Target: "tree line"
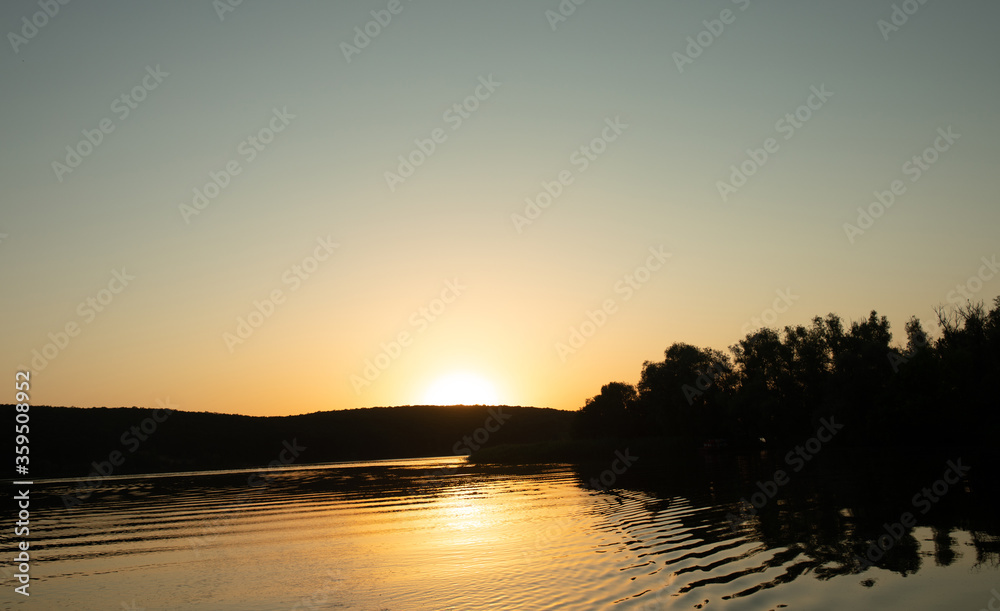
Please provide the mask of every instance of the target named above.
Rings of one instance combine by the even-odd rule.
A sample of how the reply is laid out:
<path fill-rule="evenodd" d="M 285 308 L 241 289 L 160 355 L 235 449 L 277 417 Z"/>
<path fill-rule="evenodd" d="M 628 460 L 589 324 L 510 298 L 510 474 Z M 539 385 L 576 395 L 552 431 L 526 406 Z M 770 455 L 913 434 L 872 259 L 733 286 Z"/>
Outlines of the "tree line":
<path fill-rule="evenodd" d="M 939 336 L 933 339 L 914 316 L 905 325 L 905 345 L 895 345 L 887 318 L 873 310 L 867 318 L 847 324 L 837 315 L 816 316 L 809 325 L 787 326 L 783 329 L 763 328 L 751 332 L 725 352 L 678 342 L 666 348 L 662 362 L 644 362 L 638 384 L 609 382 L 577 412 L 573 433 L 581 438 L 671 436 L 696 446 L 713 439 L 725 439 L 729 446 L 749 447 L 797 442 L 814 432 L 820 418 L 834 418 L 845 427 L 840 442 L 857 446 L 987 446 L 995 444 L 1000 425 L 997 383 L 1000 379 L 1000 300 L 998 296 L 989 310 L 981 303 L 970 302 L 952 309 L 936 309 Z"/>

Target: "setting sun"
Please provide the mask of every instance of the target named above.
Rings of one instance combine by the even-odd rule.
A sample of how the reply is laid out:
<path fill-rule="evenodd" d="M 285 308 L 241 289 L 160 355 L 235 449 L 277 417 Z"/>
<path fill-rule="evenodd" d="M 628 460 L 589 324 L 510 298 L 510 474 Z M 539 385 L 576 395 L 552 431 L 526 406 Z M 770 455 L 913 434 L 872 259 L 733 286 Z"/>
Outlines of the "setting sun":
<path fill-rule="evenodd" d="M 430 405 L 495 405 L 499 403 L 498 396 L 494 387 L 490 382 L 478 375 L 466 372 L 457 372 L 438 379 L 430 386 L 424 396 L 423 402 Z"/>

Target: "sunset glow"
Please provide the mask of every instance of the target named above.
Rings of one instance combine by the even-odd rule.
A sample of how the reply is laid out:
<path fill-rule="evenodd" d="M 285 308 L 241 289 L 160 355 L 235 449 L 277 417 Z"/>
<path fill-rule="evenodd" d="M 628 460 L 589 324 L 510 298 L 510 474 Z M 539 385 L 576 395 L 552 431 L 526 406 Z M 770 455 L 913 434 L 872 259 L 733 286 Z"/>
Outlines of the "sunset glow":
<path fill-rule="evenodd" d="M 2 56 L 5 151 L 0 176 L 6 195 L 0 234 L 3 368 L 33 371 L 36 403 L 67 406 L 152 406 L 168 398 L 181 409 L 266 416 L 459 400 L 578 410 L 609 379 L 636 384 L 643 362 L 659 360 L 674 341 L 724 350 L 761 325 L 782 329 L 834 311 L 849 323 L 875 310 L 889 318 L 897 342 L 912 315 L 936 333 L 935 306 L 993 299 L 1000 291 L 994 170 L 1000 157 L 1000 123 L 996 119 L 996 4 L 960 10 L 929 4 L 901 27 L 890 2 L 809 3 L 793 10 L 757 2 L 679 3 L 402 3 L 388 24 L 384 2 L 309 3 L 291 13 L 284 5 L 244 2 L 71 5 L 55 19 L 30 2 L 3 5 L 9 51 Z M 445 381 L 458 367 L 481 379 Z"/>
<path fill-rule="evenodd" d="M 423 403 L 431 405 L 494 405 L 500 402 L 498 395 L 492 384 L 485 379 L 475 374 L 464 372 L 450 374 L 435 381 L 428 389 L 423 399 Z"/>

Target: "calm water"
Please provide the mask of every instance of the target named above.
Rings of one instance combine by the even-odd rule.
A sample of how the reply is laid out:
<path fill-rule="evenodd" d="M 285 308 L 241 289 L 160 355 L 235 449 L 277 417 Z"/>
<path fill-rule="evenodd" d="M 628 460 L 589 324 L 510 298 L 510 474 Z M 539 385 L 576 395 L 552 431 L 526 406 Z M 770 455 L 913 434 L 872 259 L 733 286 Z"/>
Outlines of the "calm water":
<path fill-rule="evenodd" d="M 65 509 L 56 497 L 72 482 L 60 479 L 36 484 L 32 534 L 37 547 L 30 602 L 4 592 L 8 608 L 139 610 L 369 609 L 374 610 L 465 609 L 686 609 L 762 610 L 781 609 L 983 609 L 1000 587 L 995 495 L 979 492 L 973 470 L 874 566 L 866 569 L 849 561 L 860 544 L 881 534 L 882 523 L 908 509 L 914 489 L 889 467 L 884 478 L 857 474 L 864 461 L 839 471 L 817 469 L 797 475 L 755 516 L 727 521 L 740 497 L 754 493 L 759 476 L 773 473 L 772 465 L 742 458 L 711 458 L 669 474 L 656 471 L 621 477 L 608 491 L 594 490 L 588 481 L 602 470 L 563 465 L 497 470 L 461 466 L 455 457 L 344 464 L 275 471 L 265 486 L 248 486 L 252 470 L 109 479 L 101 492 L 74 509 Z M 928 485 L 941 476 L 946 463 L 931 462 L 913 478 Z"/>

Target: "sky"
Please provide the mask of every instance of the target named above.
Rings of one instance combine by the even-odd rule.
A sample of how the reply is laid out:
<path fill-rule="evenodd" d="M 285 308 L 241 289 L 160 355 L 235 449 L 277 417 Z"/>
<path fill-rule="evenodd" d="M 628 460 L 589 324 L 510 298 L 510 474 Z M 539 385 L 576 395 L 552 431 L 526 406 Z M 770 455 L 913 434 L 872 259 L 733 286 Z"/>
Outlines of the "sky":
<path fill-rule="evenodd" d="M 32 403 L 89 407 L 170 404 L 182 410 L 271 415 L 452 400 L 577 409 L 607 381 L 637 382 L 644 361 L 657 361 L 674 341 L 725 350 L 758 326 L 799 325 L 832 311 L 850 322 L 875 310 L 889 318 L 898 342 L 911 315 L 936 331 L 934 308 L 1000 295 L 996 169 L 1000 160 L 1000 125 L 997 116 L 1000 3 L 982 0 L 707 1 L 366 0 L 361 2 L 16 2 L 0 5 L 0 104 L 0 262 L 4 370 L 31 370 Z"/>

